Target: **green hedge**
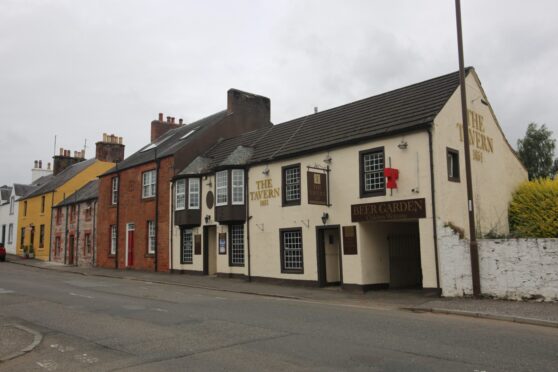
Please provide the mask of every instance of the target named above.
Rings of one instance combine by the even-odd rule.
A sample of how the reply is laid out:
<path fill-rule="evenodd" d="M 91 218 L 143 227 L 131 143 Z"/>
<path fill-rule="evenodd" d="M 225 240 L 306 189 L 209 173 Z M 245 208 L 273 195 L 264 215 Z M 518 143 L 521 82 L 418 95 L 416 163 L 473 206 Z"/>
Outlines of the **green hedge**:
<path fill-rule="evenodd" d="M 520 237 L 554 238 L 558 237 L 558 179 L 553 180 L 549 179 L 537 179 L 522 184 L 514 194 L 510 205 L 509 216 L 511 233 L 515 236 Z"/>

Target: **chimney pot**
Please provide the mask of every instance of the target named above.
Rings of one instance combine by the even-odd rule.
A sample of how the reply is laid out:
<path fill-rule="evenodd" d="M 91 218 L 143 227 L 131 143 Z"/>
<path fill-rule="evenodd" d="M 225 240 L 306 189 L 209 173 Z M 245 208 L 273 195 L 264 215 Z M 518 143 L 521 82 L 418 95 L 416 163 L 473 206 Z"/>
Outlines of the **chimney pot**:
<path fill-rule="evenodd" d="M 49 161 L 47 164 L 47 170 L 50 170 L 51 168 L 51 164 Z"/>
<path fill-rule="evenodd" d="M 163 113 L 159 113 L 158 116 L 158 118 L 159 122 L 163 122 Z"/>
<path fill-rule="evenodd" d="M 39 160 L 38 162 L 38 166 L 41 170 L 42 168 L 42 160 Z"/>
<path fill-rule="evenodd" d="M 183 120 L 181 117 L 179 120 L 179 124 L 183 125 L 181 124 L 183 124 Z"/>
<path fill-rule="evenodd" d="M 59 153 L 60 156 L 64 155 L 63 154 L 63 148 L 60 148 Z"/>
<path fill-rule="evenodd" d="M 169 116 L 165 117 L 167 118 L 167 123 L 170 123 L 171 121 L 171 117 Z"/>

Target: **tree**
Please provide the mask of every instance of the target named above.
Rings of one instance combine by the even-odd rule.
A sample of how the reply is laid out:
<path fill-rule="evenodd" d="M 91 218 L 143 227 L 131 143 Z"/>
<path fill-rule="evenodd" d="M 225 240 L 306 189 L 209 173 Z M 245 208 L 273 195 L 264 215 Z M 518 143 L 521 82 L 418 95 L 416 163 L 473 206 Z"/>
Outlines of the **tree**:
<path fill-rule="evenodd" d="M 540 127 L 535 123 L 530 123 L 528 127 L 524 138 L 518 140 L 517 144 L 519 157 L 527 169 L 530 181 L 538 178 L 553 177 L 553 167 L 555 144 L 556 140 L 552 138 L 552 132 L 546 128 L 545 123 Z"/>

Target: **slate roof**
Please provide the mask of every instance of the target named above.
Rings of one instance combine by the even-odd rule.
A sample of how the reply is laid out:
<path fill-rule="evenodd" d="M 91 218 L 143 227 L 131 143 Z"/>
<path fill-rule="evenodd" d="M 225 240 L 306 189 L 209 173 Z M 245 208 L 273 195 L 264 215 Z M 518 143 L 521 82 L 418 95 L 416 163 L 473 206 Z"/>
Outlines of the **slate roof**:
<path fill-rule="evenodd" d="M 96 179 L 91 181 L 78 190 L 74 193 L 66 198 L 56 205 L 56 207 L 59 207 L 73 204 L 83 202 L 90 200 L 97 199 L 98 197 L 99 181 L 100 180 Z"/>
<path fill-rule="evenodd" d="M 26 199 L 53 191 L 67 182 L 71 179 L 94 163 L 97 159 L 93 158 L 71 165 L 58 174 L 48 176 L 48 181 L 29 193 L 24 195 L 20 200 Z"/>
<path fill-rule="evenodd" d="M 240 146 L 252 148 L 254 152 L 249 159 L 245 159 L 245 164 L 260 163 L 338 147 L 403 132 L 429 127 L 450 97 L 459 86 L 459 72 L 454 72 L 449 74 L 367 98 L 317 113 L 312 114 L 266 128 L 246 133 L 238 137 L 223 141 L 210 149 L 202 156 L 212 159 L 208 169 L 226 165 L 225 160 Z M 466 73 L 473 69 L 467 68 Z"/>
<path fill-rule="evenodd" d="M 145 146 L 118 164 L 117 167 L 112 168 L 102 175 L 106 175 L 114 173 L 119 170 L 123 170 L 155 160 L 157 158 L 163 158 L 174 154 L 188 143 L 195 139 L 197 134 L 204 130 L 206 130 L 214 124 L 222 120 L 228 114 L 226 109 L 192 123 L 170 130 L 154 143 L 158 144 L 155 148 L 144 151 L 141 150 L 147 149 L 151 144 Z M 180 138 L 192 130 L 196 130 L 193 134 L 183 139 Z"/>
<path fill-rule="evenodd" d="M 6 186 L 2 186 L 0 189 L 0 198 L 2 201 L 9 202 L 12 190 L 12 187 Z"/>

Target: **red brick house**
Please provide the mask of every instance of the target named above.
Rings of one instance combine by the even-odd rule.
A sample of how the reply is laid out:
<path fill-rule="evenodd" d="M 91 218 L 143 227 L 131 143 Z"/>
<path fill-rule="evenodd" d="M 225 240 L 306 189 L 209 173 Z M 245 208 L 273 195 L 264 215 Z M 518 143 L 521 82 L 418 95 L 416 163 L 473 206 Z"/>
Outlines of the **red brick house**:
<path fill-rule="evenodd" d="M 151 122 L 151 142 L 104 174 L 100 178 L 98 206 L 97 251 L 96 264 L 101 267 L 123 269 L 131 269 L 169 272 L 171 194 L 171 180 L 175 175 L 195 158 L 220 141 L 254 130 L 272 126 L 270 119 L 270 102 L 268 98 L 244 92 L 231 88 L 227 94 L 227 109 L 187 125 L 171 117 L 163 118 L 163 114 L 159 114 L 159 119 Z"/>

